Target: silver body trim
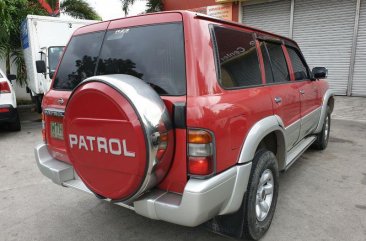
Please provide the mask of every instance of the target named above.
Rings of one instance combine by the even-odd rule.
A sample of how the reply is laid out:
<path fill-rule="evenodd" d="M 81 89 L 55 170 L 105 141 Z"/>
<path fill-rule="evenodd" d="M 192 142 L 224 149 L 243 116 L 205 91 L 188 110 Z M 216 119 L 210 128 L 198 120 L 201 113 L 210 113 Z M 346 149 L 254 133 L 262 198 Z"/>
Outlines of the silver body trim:
<path fill-rule="evenodd" d="M 219 174 L 208 179 L 202 180 L 191 178 L 187 183 L 182 195 L 157 189 L 153 189 L 145 193 L 132 203 L 120 202 L 116 202 L 115 204 L 128 208 L 139 214 L 152 219 L 161 220 L 185 226 L 193 227 L 202 224 L 217 215 L 228 214 L 237 211 L 240 207 L 244 194 L 246 190 L 251 170 L 252 163 L 248 163 L 244 165 L 237 165 Z M 35 149 L 36 161 L 41 172 L 57 184 L 76 189 L 92 194 L 92 193 L 77 176 L 72 166 L 53 158 L 49 153 L 46 144 L 40 144 Z M 112 201 L 107 198 L 106 201 Z"/>
<path fill-rule="evenodd" d="M 270 133 L 276 131 L 282 134 L 283 138 L 285 135 L 283 125 L 280 121 L 280 117 L 276 116 L 269 116 L 257 122 L 250 130 L 246 137 L 240 153 L 239 159 L 238 163 L 247 163 L 252 161 L 254 157 L 256 150 L 262 139 Z M 283 142 L 284 147 L 287 145 Z"/>
<path fill-rule="evenodd" d="M 311 136 L 306 138 L 301 141 L 293 148 L 287 153 L 286 160 L 286 166 L 285 170 L 286 170 L 304 153 L 316 139 L 316 137 L 315 136 Z"/>
<path fill-rule="evenodd" d="M 319 121 L 316 128 L 314 132 L 316 134 L 321 132 L 324 122 L 327 112 L 327 108 L 329 99 L 334 96 L 334 91 L 328 89 L 324 95 L 323 98 L 323 102 L 321 108 L 321 112 L 320 116 Z"/>

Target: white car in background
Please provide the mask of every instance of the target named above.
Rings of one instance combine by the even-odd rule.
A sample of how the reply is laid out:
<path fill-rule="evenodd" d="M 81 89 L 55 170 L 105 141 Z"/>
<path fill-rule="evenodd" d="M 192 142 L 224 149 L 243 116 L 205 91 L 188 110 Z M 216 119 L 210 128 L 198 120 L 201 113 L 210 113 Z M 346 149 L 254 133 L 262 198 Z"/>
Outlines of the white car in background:
<path fill-rule="evenodd" d="M 20 131 L 21 128 L 20 121 L 17 109 L 17 106 L 15 92 L 10 81 L 9 80 L 10 79 L 12 81 L 16 79 L 16 75 L 9 75 L 9 79 L 8 79 L 1 69 L 0 70 L 0 126 L 7 125 L 10 131 Z"/>

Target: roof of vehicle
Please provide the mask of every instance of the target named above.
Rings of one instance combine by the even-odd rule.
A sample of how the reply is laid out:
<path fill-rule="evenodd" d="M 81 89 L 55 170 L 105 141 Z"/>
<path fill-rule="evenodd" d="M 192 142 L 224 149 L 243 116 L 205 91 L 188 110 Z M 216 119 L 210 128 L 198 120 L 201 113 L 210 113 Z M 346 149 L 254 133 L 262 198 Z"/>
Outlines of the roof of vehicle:
<path fill-rule="evenodd" d="M 226 20 L 221 19 L 213 17 L 203 14 L 190 11 L 186 10 L 180 10 L 176 11 L 167 11 L 151 13 L 148 13 L 140 15 L 131 16 L 120 18 L 103 21 L 80 27 L 79 30 L 92 25 L 111 22 L 116 20 L 125 19 L 137 18 L 145 16 L 156 15 L 158 15 L 170 13 L 180 13 L 180 14 L 189 18 L 204 19 L 212 22 L 221 23 L 234 26 L 246 28 L 246 29 L 251 30 L 255 32 L 270 36 L 276 38 L 289 41 L 296 44 L 297 46 L 297 43 L 293 40 L 287 37 L 286 37 L 276 34 L 269 32 L 256 28 L 245 25 L 237 22 Z"/>
<path fill-rule="evenodd" d="M 49 16 L 31 15 L 27 15 L 26 19 L 30 19 L 41 20 L 52 22 L 59 22 L 76 23 L 89 23 L 91 24 L 100 22 L 102 21 L 96 20 L 79 19 L 67 18 L 53 17 Z"/>

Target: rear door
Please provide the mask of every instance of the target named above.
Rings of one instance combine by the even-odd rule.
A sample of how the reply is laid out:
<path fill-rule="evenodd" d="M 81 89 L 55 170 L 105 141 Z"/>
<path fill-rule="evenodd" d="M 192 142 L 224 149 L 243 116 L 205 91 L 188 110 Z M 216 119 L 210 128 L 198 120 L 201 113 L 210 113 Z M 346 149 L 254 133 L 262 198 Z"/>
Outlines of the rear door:
<path fill-rule="evenodd" d="M 287 51 L 291 62 L 291 69 L 292 75 L 294 79 L 299 85 L 299 89 L 301 105 L 301 123 L 300 140 L 307 136 L 309 134 L 315 129 L 320 116 L 320 106 L 317 100 L 317 96 L 319 95 L 316 83 L 310 79 L 309 69 L 298 48 L 286 46 Z"/>
<path fill-rule="evenodd" d="M 300 130 L 300 96 L 298 86 L 298 84 L 290 80 L 289 70 L 283 50 L 283 45 L 278 42 L 261 41 L 261 50 L 263 57 L 266 73 L 266 81 L 271 91 L 271 95 L 274 114 L 278 116 L 282 119 L 285 130 L 287 151 L 291 149 L 297 142 L 299 138 Z"/>

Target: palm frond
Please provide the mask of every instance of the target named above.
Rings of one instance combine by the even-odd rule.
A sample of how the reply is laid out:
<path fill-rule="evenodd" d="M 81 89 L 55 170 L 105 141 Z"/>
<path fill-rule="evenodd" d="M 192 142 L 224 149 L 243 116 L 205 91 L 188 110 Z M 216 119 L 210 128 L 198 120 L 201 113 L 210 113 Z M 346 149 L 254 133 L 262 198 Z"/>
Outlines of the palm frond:
<path fill-rule="evenodd" d="M 101 18 L 96 12 L 88 3 L 83 0 L 66 0 L 62 2 L 60 7 L 61 11 L 62 12 L 67 14 L 75 18 L 81 19 L 100 20 L 101 20 Z"/>

